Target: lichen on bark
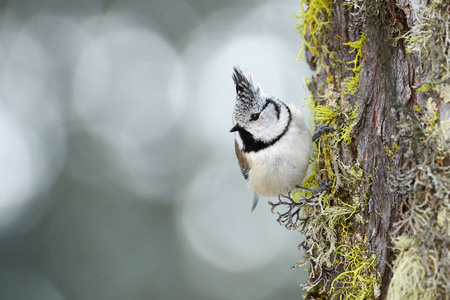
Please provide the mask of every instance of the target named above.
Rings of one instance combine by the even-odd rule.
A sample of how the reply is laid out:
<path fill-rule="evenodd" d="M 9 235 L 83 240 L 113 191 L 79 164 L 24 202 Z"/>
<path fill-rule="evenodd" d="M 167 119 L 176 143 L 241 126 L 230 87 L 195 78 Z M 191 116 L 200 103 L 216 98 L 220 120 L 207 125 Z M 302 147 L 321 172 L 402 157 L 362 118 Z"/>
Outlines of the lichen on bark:
<path fill-rule="evenodd" d="M 284 204 L 290 208 L 277 219 L 289 229 L 297 229 L 305 234 L 305 241 L 300 245 L 306 254 L 295 266 L 308 265 L 310 278 L 304 286 L 307 290 L 307 299 L 328 298 L 351 299 L 394 299 L 424 296 L 445 297 L 450 287 L 449 243 L 450 203 L 450 147 L 449 104 L 446 99 L 449 90 L 450 40 L 448 2 L 439 0 L 420 2 L 421 8 L 413 5 L 418 1 L 357 1 L 303 0 L 298 29 L 305 42 L 305 56 L 309 65 L 315 72 L 307 84 L 311 92 L 310 107 L 316 124 L 332 127 L 334 131 L 322 135 L 318 141 L 314 159 L 314 170 L 302 185 L 317 188 L 324 179 L 331 183 L 330 191 L 314 196 L 297 191 L 272 206 L 279 210 Z M 434 49 L 424 51 L 423 47 L 432 40 Z M 436 16 L 443 18 L 442 22 L 436 20 Z"/>

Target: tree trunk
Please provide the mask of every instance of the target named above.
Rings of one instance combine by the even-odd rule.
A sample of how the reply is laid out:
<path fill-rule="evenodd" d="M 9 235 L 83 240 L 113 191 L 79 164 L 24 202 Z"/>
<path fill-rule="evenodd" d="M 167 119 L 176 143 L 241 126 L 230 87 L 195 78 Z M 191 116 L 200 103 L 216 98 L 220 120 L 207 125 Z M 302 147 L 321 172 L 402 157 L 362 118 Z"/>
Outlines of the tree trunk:
<path fill-rule="evenodd" d="M 304 285 L 308 292 L 306 299 L 446 299 L 450 285 L 449 241 L 450 211 L 450 29 L 449 3 L 445 0 L 423 1 L 408 0 L 376 1 L 303 0 L 298 29 L 305 42 L 305 55 L 308 63 L 315 73 L 308 83 L 311 94 L 311 110 L 316 124 L 332 127 L 333 131 L 322 135 L 318 141 L 314 172 L 302 184 L 307 187 L 317 187 L 323 179 L 332 184 L 327 192 L 309 198 L 297 191 L 287 202 L 282 199 L 272 207 L 285 204 L 290 206 L 286 213 L 280 214 L 279 221 L 289 229 L 300 229 L 307 237 L 301 245 L 306 255 L 296 266 L 309 265 L 310 280 Z"/>

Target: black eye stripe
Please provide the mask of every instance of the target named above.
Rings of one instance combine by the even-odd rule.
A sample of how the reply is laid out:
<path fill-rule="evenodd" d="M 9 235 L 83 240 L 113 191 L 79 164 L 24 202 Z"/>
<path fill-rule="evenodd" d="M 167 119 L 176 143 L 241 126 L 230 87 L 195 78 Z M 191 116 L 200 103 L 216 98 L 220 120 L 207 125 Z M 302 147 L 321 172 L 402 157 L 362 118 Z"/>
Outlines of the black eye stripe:
<path fill-rule="evenodd" d="M 278 120 L 280 117 L 280 112 L 281 114 L 280 108 L 274 100 L 270 99 L 268 99 L 264 105 L 261 112 L 265 110 L 269 104 L 272 104 L 274 107 L 276 111 L 277 117 Z"/>

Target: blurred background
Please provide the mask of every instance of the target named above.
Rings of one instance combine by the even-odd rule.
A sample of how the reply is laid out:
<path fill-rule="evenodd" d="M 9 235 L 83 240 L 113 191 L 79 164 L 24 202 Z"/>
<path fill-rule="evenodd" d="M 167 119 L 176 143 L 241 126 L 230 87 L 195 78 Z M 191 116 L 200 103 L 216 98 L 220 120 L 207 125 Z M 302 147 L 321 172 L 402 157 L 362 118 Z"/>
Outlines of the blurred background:
<path fill-rule="evenodd" d="M 300 39 L 294 28 L 297 21 L 292 16 L 301 9 L 299 0 L 76 0 L 0 0 L 0 299 L 301 299 L 301 283 L 307 279 L 304 270 L 289 270 L 303 255 L 296 247 L 302 240 L 301 233 L 288 231 L 276 222 L 277 217 L 263 198 L 254 212 L 250 213 L 252 195 L 240 173 L 234 154 L 233 135 L 229 133 L 235 90 L 231 79 L 232 67 L 236 65 L 251 71 L 267 92 L 288 103 L 293 102 L 308 114 L 304 104 L 303 78 L 310 75 L 306 65 L 297 61 Z"/>

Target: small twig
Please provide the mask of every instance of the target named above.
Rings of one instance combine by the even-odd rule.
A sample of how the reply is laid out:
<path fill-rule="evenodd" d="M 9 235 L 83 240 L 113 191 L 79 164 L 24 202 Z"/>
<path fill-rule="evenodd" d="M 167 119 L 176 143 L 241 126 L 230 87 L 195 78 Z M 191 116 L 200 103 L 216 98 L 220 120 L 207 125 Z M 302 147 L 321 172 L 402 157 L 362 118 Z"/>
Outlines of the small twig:
<path fill-rule="evenodd" d="M 346 42 L 340 35 L 336 34 L 335 34 L 343 43 L 347 43 Z"/>

